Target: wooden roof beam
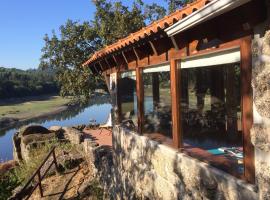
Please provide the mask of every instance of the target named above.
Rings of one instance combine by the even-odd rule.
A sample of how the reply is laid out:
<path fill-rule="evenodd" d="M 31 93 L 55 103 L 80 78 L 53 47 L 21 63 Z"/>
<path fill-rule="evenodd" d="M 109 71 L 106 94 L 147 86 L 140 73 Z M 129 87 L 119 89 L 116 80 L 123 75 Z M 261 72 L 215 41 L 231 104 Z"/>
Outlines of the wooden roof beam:
<path fill-rule="evenodd" d="M 90 67 L 89 65 L 91 71 L 94 73 L 92 74 L 94 74 L 98 73 L 97 68 L 96 70 L 95 64 Z"/>
<path fill-rule="evenodd" d="M 99 74 L 100 71 L 101 70 L 97 69 L 101 67 L 96 65 L 99 63 L 95 63 L 94 66 L 94 68 L 96 72 L 96 74 Z"/>
<path fill-rule="evenodd" d="M 101 64 L 101 61 L 98 62 L 98 63 L 100 66 L 102 71 L 105 71 L 106 69 L 106 67 Z"/>
<path fill-rule="evenodd" d="M 108 67 L 109 68 L 107 69 L 112 68 L 108 61 L 106 57 L 104 58 L 106 59 L 104 59 Z"/>
<path fill-rule="evenodd" d="M 179 47 L 176 41 L 174 36 L 171 36 L 170 38 L 175 49 L 175 50 L 179 50 Z"/>
<path fill-rule="evenodd" d="M 133 51 L 138 61 L 139 59 L 140 61 L 140 58 L 138 52 L 137 52 L 135 47 L 133 47 Z"/>
<path fill-rule="evenodd" d="M 154 55 L 158 55 L 157 49 L 155 47 L 152 41 L 149 41 L 149 43 L 153 51 Z"/>
<path fill-rule="evenodd" d="M 115 56 L 116 55 L 112 55 L 112 57 L 115 63 L 117 68 L 120 68 L 120 65 L 117 60 Z"/>
<path fill-rule="evenodd" d="M 124 51 L 121 52 L 121 53 L 126 63 L 127 65 L 128 63 L 128 61 L 124 53 Z"/>

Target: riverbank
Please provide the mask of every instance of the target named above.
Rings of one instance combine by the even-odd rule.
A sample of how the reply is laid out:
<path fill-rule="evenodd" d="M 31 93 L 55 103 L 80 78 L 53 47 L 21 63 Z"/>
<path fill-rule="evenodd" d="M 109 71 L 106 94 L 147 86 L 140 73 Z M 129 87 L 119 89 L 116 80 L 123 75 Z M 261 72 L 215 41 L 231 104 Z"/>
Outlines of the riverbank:
<path fill-rule="evenodd" d="M 110 110 L 111 112 L 110 96 L 105 93 L 97 92 L 92 94 L 89 102 L 85 104 L 73 104 L 68 106 L 64 111 L 57 113 L 47 113 L 46 116 L 40 117 L 33 117 L 32 119 L 26 120 L 22 122 L 15 122 L 7 128 L 0 129 L 0 160 L 4 161 L 13 160 L 13 135 L 17 132 L 20 127 L 25 126 L 31 124 L 39 124 L 48 128 L 55 125 L 62 126 L 76 126 L 76 125 L 93 123 L 94 120 L 97 123 L 104 123 L 107 121 Z"/>
<path fill-rule="evenodd" d="M 18 123 L 22 123 L 32 119 L 37 118 L 45 117 L 49 115 L 54 115 L 62 112 L 68 109 L 68 104 L 70 103 L 70 99 L 63 98 L 59 96 L 42 96 L 38 97 L 26 98 L 14 99 L 4 100 L 0 101 L 0 130 L 8 128 L 13 126 Z"/>

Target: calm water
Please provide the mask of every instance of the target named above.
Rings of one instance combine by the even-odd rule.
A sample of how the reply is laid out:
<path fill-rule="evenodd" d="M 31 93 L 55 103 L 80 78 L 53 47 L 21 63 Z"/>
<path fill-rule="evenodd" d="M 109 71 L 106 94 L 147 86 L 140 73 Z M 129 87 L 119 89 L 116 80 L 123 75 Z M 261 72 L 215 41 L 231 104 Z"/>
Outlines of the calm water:
<path fill-rule="evenodd" d="M 55 125 L 60 126 L 73 126 L 83 124 L 89 124 L 90 120 L 95 119 L 97 123 L 102 123 L 106 121 L 108 117 L 109 113 L 111 109 L 111 104 L 102 104 L 98 105 L 96 104 L 88 107 L 73 107 L 68 110 L 56 115 L 40 119 L 32 120 L 25 124 L 20 124 L 16 125 L 14 129 L 10 129 L 2 131 L 0 131 L 0 161 L 13 159 L 13 154 L 12 139 L 14 134 L 21 125 L 25 125 L 33 123 L 42 125 L 48 128 Z"/>

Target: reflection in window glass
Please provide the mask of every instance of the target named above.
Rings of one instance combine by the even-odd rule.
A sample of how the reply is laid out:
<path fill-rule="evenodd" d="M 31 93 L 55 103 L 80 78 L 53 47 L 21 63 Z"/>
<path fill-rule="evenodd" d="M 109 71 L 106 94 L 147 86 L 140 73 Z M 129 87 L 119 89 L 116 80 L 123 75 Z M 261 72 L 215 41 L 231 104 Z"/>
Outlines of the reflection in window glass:
<path fill-rule="evenodd" d="M 216 66 L 181 69 L 181 118 L 184 147 L 186 152 L 191 155 L 208 162 L 238 177 L 243 176 L 243 147 L 242 140 L 241 107 L 240 74 L 240 65 L 237 63 L 233 64 L 221 65 Z"/>
<path fill-rule="evenodd" d="M 144 114 L 143 133 L 149 136 L 153 139 L 159 140 L 161 142 L 171 142 L 172 134 L 171 125 L 172 127 L 171 120 L 171 105 L 170 82 L 170 77 L 169 66 L 164 71 L 160 71 L 152 70 L 144 71 L 143 75 L 144 93 Z"/>
<path fill-rule="evenodd" d="M 128 71 L 130 72 L 125 72 L 121 74 L 121 77 L 118 84 L 119 95 L 121 106 L 121 117 L 122 121 L 131 120 L 135 126 L 136 128 L 137 126 L 137 104 L 136 85 L 136 75 L 134 71 Z"/>

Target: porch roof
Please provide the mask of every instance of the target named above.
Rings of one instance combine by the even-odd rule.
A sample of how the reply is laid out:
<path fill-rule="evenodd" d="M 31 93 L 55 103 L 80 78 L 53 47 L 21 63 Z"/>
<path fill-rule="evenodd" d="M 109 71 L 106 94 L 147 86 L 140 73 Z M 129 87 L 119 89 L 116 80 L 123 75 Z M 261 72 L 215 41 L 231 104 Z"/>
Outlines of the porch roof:
<path fill-rule="evenodd" d="M 196 1 L 190 4 L 188 4 L 184 7 L 169 15 L 159 20 L 154 22 L 140 30 L 136 32 L 131 34 L 125 38 L 121 39 L 115 43 L 106 47 L 99 51 L 94 53 L 83 65 L 84 66 L 90 65 L 99 59 L 107 55 L 115 52 L 120 50 L 141 40 L 151 36 L 152 35 L 160 31 L 164 31 L 167 28 L 171 26 L 180 20 L 186 17 L 204 6 L 212 1 L 213 0 L 196 0 Z"/>

